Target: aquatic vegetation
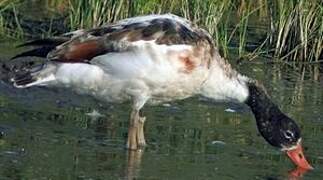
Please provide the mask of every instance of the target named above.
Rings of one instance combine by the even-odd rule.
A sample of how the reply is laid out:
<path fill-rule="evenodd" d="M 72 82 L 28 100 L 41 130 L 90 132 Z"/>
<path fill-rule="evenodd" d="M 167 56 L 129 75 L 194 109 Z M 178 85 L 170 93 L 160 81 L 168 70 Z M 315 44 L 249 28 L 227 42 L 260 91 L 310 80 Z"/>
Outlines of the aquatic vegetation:
<path fill-rule="evenodd" d="M 18 18 L 16 6 L 17 4 L 21 3 L 21 0 L 12 0 L 14 1 L 7 0 L 3 0 L 1 1 L 0 2 L 0 35 L 3 36 L 14 38 L 21 38 L 23 35 L 23 30 L 20 25 Z M 10 15 L 12 19 L 12 21 L 8 21 L 8 14 L 5 12 L 7 12 L 10 11 Z M 17 27 L 14 29 L 8 27 L 12 27 L 13 26 Z"/>
<path fill-rule="evenodd" d="M 286 1 L 277 1 L 275 5 L 274 2 L 271 7 L 275 14 L 273 18 L 274 29 L 275 33 L 273 35 L 274 42 L 273 45 L 275 44 L 275 56 L 278 57 L 287 58 L 296 61 L 318 61 L 320 57 L 321 59 L 323 46 L 322 44 L 323 40 L 323 7 L 322 2 L 314 0 L 315 1 L 307 1 L 303 0 L 299 1 Z"/>
<path fill-rule="evenodd" d="M 279 60 L 308 61 L 317 61 L 322 58 L 323 40 L 323 25 L 322 4 L 319 0 L 309 1 L 302 0 L 298 1 L 259 0 L 257 1 L 244 0 L 238 1 L 213 1 L 209 0 L 203 1 L 190 1 L 186 0 L 174 1 L 162 1 L 158 0 L 144 1 L 125 1 L 121 0 L 117 1 L 80 1 L 70 0 L 70 25 L 73 29 L 95 27 L 106 22 L 113 22 L 119 19 L 143 14 L 171 12 L 182 16 L 206 28 L 213 36 L 217 45 L 224 56 L 227 57 L 229 49 L 232 44 L 238 49 L 239 58 L 251 59 L 261 54 L 267 53 Z M 258 44 L 258 47 L 251 51 L 246 50 L 250 36 L 250 31 L 252 27 L 249 22 L 250 17 L 255 17 L 260 21 L 264 21 L 268 27 L 268 31 L 258 36 L 266 36 L 263 41 Z M 238 37 L 236 41 L 233 37 Z"/>
<path fill-rule="evenodd" d="M 65 18 L 65 27 L 62 29 L 73 30 L 81 28 L 91 28 L 99 26 L 105 23 L 110 23 L 121 19 L 146 14 L 159 13 L 173 13 L 182 16 L 207 29 L 212 35 L 222 55 L 226 57 L 234 51 L 240 59 L 249 61 L 260 55 L 265 55 L 270 57 L 274 57 L 274 61 L 285 61 L 317 63 L 321 61 L 323 56 L 323 6 L 320 0 L 307 1 L 305 0 L 296 1 L 282 0 L 241 0 L 237 1 L 233 0 L 224 1 L 220 0 L 207 0 L 203 1 L 193 0 L 180 0 L 176 1 L 168 0 L 138 0 L 134 1 L 120 0 L 107 1 L 95 0 L 71 0 L 67 1 L 59 0 L 47 0 L 44 4 L 49 11 L 59 11 Z M 9 35 L 15 37 L 23 37 L 25 28 L 20 26 L 19 11 L 16 5 L 27 1 L 25 0 L 17 0 L 13 1 L 3 0 L 0 3 L 0 33 L 3 35 Z M 14 15 L 14 21 L 8 21 L 3 14 L 4 10 L 10 9 Z M 42 36 L 49 36 L 53 33 L 56 34 L 61 31 L 54 31 L 50 28 L 43 31 Z M 15 27 L 14 29 L 7 27 Z"/>

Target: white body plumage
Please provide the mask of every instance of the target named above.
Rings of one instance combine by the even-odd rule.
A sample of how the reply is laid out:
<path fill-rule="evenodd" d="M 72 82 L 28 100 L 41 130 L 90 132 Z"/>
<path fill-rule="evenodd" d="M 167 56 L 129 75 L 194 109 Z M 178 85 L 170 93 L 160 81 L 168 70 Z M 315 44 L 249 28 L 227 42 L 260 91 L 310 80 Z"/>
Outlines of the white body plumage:
<path fill-rule="evenodd" d="M 218 54 L 216 49 L 213 50 L 214 55 L 203 53 L 200 58 L 196 52 L 196 48 L 202 48 L 190 43 L 167 44 L 157 43 L 155 39 L 164 35 L 163 31 L 155 33 L 156 38 L 151 40 L 143 40 L 129 41 L 127 34 L 117 42 L 126 44 L 128 50 L 104 53 L 96 56 L 90 60 L 90 64 L 81 62 L 51 62 L 42 71 L 32 74 L 37 80 L 29 84 L 21 85 L 16 87 L 27 87 L 37 85 L 51 85 L 71 88 L 79 93 L 83 93 L 91 95 L 99 99 L 111 102 L 121 102 L 133 100 L 136 107 L 140 109 L 146 102 L 152 104 L 186 98 L 196 95 L 202 95 L 212 99 L 222 101 L 229 100 L 233 100 L 241 102 L 245 101 L 248 96 L 248 91 L 245 83 L 247 79 L 236 72 Z M 171 21 L 182 25 L 190 31 L 196 30 L 185 20 L 173 15 L 152 15 L 123 20 L 118 23 L 110 25 L 117 29 L 133 23 L 137 24 L 140 23 L 147 27 L 151 21 L 161 19 L 167 19 Z M 207 66 L 202 57 L 209 56 L 210 62 Z M 80 34 L 78 30 L 76 37 L 82 36 L 83 30 Z"/>

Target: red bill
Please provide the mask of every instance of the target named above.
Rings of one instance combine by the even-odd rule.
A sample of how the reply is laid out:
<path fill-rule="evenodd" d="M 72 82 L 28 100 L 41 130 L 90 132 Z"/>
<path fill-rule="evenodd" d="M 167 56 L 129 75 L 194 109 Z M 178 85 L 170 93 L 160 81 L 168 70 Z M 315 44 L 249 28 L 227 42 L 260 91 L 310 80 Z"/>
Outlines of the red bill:
<path fill-rule="evenodd" d="M 302 149 L 301 143 L 298 143 L 295 149 L 290 150 L 286 150 L 288 151 L 286 152 L 289 157 L 293 162 L 293 163 L 299 167 L 300 167 L 306 170 L 310 170 L 314 168 L 308 163 L 308 162 L 305 157 L 303 153 L 303 147 Z"/>

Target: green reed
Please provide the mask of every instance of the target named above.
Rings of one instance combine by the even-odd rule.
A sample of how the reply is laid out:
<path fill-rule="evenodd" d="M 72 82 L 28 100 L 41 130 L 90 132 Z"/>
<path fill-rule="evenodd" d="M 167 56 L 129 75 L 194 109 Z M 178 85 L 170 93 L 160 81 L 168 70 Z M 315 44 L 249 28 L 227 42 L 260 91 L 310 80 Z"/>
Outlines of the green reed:
<path fill-rule="evenodd" d="M 274 55 L 279 58 L 292 60 L 295 61 L 317 61 L 321 58 L 322 54 L 323 44 L 322 45 L 323 37 L 323 7 L 322 3 L 318 0 L 309 1 L 303 0 L 297 1 L 282 0 L 284 1 L 276 1 L 272 8 L 276 10 L 274 18 L 273 19 L 275 28 L 274 39 L 275 51 Z"/>
<path fill-rule="evenodd" d="M 219 0 L 180 0 L 176 1 L 170 0 L 138 0 L 134 1 L 130 0 L 70 0 L 66 1 L 60 0 L 47 0 L 48 7 L 52 10 L 56 8 L 67 17 L 65 21 L 67 27 L 71 30 L 82 28 L 86 29 L 96 27 L 107 23 L 111 23 L 124 18 L 148 14 L 152 14 L 173 13 L 184 17 L 204 28 L 207 29 L 214 38 L 215 43 L 223 56 L 227 57 L 232 51 L 237 51 L 239 58 L 247 59 L 251 60 L 260 55 L 265 54 L 275 58 L 278 61 L 308 62 L 313 63 L 318 62 L 322 59 L 323 39 L 323 6 L 321 0 L 314 0 L 310 1 L 302 0 L 297 1 L 283 0 L 229 0 L 225 1 Z M 5 34 L 9 31 L 19 34 L 23 34 L 23 29 L 19 25 L 19 21 L 18 16 L 15 16 L 14 26 L 17 29 L 8 29 L 8 23 L 2 14 L 3 10 L 10 8 L 16 15 L 16 3 L 24 2 L 28 0 L 17 0 L 13 1 L 5 0 L 0 1 L 0 33 Z M 258 31 L 254 28 L 258 24 L 263 24 L 268 27 L 266 32 L 251 33 Z M 259 46 L 251 50 L 247 48 L 251 41 Z"/>
<path fill-rule="evenodd" d="M 203 27 L 208 29 L 208 30 L 215 38 L 216 45 L 220 46 L 228 44 L 222 34 L 227 35 L 223 29 L 218 28 L 224 13 L 227 12 L 231 5 L 230 1 L 226 2 L 219 0 L 209 0 L 201 1 L 181 0 L 177 1 L 167 0 L 152 0 L 148 1 L 144 0 L 130 1 L 123 0 L 109 1 L 94 0 L 90 1 L 84 0 L 70 0 L 69 13 L 69 25 L 72 29 L 96 27 L 105 23 L 113 22 L 120 19 L 141 15 L 150 14 L 173 13 L 182 16 Z M 227 48 L 223 48 L 226 56 L 227 52 Z"/>
<path fill-rule="evenodd" d="M 0 35 L 12 38 L 22 38 L 23 36 L 23 29 L 21 28 L 17 12 L 16 5 L 20 3 L 22 1 L 20 0 L 3 0 L 1 1 L 0 2 Z M 8 21 L 7 18 L 6 11 L 8 11 L 12 12 L 12 17 L 13 21 Z M 15 29 L 9 28 L 13 26 L 17 27 Z"/>

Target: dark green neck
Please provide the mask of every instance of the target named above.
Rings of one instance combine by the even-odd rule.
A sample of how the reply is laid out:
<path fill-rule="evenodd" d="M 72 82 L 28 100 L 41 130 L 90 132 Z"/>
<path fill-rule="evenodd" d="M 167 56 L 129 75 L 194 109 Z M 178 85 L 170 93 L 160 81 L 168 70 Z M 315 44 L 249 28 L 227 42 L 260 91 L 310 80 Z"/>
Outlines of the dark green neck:
<path fill-rule="evenodd" d="M 267 142 L 276 147 L 280 146 L 280 143 L 276 141 L 275 140 L 274 136 L 278 133 L 279 129 L 276 127 L 279 127 L 283 119 L 286 118 L 286 115 L 282 113 L 278 107 L 271 101 L 269 97 L 266 93 L 263 87 L 260 86 L 256 83 L 251 82 L 253 83 L 248 83 L 249 95 L 249 96 L 245 103 L 250 107 L 255 117 L 257 124 L 258 129 L 261 134 L 267 141 Z"/>

